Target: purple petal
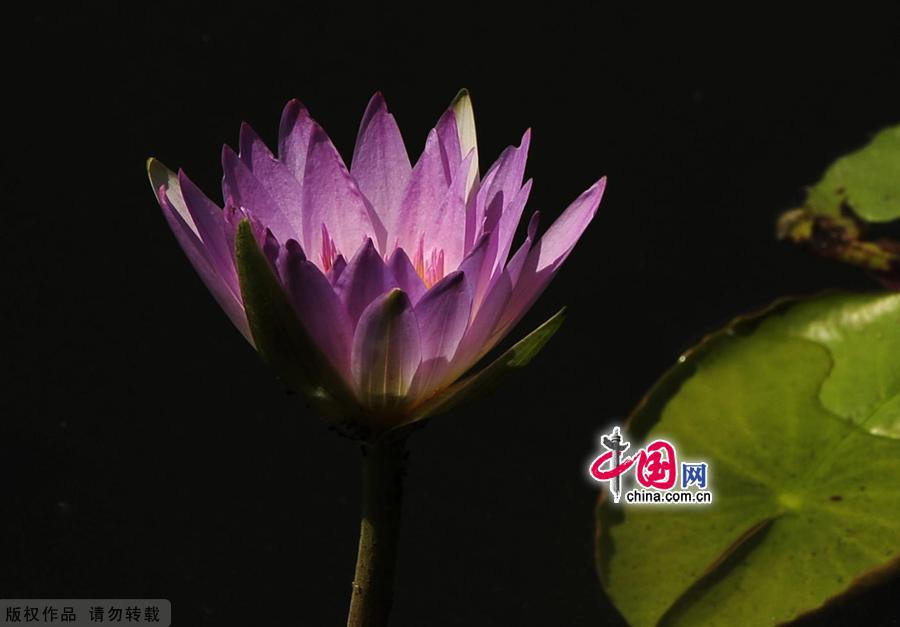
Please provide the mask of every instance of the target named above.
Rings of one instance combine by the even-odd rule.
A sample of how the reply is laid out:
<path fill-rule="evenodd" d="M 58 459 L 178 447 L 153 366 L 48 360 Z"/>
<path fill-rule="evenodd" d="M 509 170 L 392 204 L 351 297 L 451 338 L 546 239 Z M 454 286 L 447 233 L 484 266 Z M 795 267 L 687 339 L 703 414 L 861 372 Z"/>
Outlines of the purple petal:
<path fill-rule="evenodd" d="M 409 258 L 403 249 L 397 247 L 391 255 L 387 263 L 387 265 L 400 289 L 407 293 L 412 303 L 415 305 L 426 291 L 425 285 L 422 279 L 418 274 Z"/>
<path fill-rule="evenodd" d="M 430 288 L 415 307 L 415 312 L 419 327 L 422 363 L 417 371 L 412 395 L 426 395 L 440 385 L 447 372 L 451 361 L 468 326 L 472 302 L 472 292 L 463 272 L 457 271 L 450 274 Z"/>
<path fill-rule="evenodd" d="M 463 374 L 494 346 L 500 338 L 494 338 L 494 331 L 507 304 L 512 290 L 512 283 L 509 276 L 504 271 L 496 280 L 485 297 L 483 302 L 474 315 L 451 363 L 447 377 L 448 381 L 453 381 Z"/>
<path fill-rule="evenodd" d="M 533 246 L 522 268 L 521 273 L 497 329 L 494 332 L 501 337 L 523 316 L 544 290 L 567 257 L 595 215 L 605 189 L 606 179 L 604 176 L 590 188 L 580 195 L 550 227 L 540 240 Z"/>
<path fill-rule="evenodd" d="M 465 156 L 462 152 L 459 139 L 458 127 L 455 116 L 451 107 L 446 110 L 439 120 L 435 127 L 441 151 L 442 162 L 444 166 L 446 176 L 450 178 L 459 166 Z"/>
<path fill-rule="evenodd" d="M 451 269 L 458 268 L 464 256 L 466 211 L 466 185 L 474 154 L 470 153 L 457 167 L 450 186 L 434 218 L 433 223 L 426 235 L 426 240 L 432 246 L 444 252 L 444 267 Z"/>
<path fill-rule="evenodd" d="M 522 211 L 508 215 L 506 210 L 512 203 L 521 188 L 530 142 L 530 129 L 524 133 L 519 147 L 507 147 L 485 176 L 485 180 L 476 194 L 476 221 L 484 221 L 476 225 L 477 235 L 492 230 L 496 227 L 500 229 L 500 247 L 497 251 L 509 250 L 509 244 L 515 232 Z"/>
<path fill-rule="evenodd" d="M 257 178 L 245 162 L 238 157 L 230 147 L 225 145 L 222 152 L 223 180 L 223 194 L 227 204 L 230 200 L 250 212 L 263 224 L 270 229 L 280 240 L 285 241 L 296 236 L 296 230 L 291 224 L 281 207 L 270 195 L 264 186 Z"/>
<path fill-rule="evenodd" d="M 349 359 L 352 342 L 352 328 L 343 305 L 329 281 L 316 265 L 307 261 L 299 244 L 294 240 L 288 240 L 278 261 L 278 269 L 289 300 L 297 313 L 307 332 L 335 368 L 349 381 L 350 377 Z"/>
<path fill-rule="evenodd" d="M 236 270 L 233 255 L 226 237 L 225 226 L 225 221 L 222 209 L 206 197 L 190 180 L 183 171 L 179 169 L 178 178 L 181 195 L 197 229 L 197 233 L 207 251 L 210 260 L 218 274 L 222 277 L 234 293 L 239 294 Z M 172 193 L 179 193 L 175 189 Z"/>
<path fill-rule="evenodd" d="M 282 114 L 279 130 L 279 141 L 278 150 L 280 159 L 301 185 L 303 184 L 310 141 L 315 125 L 304 105 L 294 98 L 285 107 Z"/>
<path fill-rule="evenodd" d="M 346 269 L 347 265 L 346 261 L 343 255 L 338 255 L 335 259 L 330 270 L 328 271 L 327 276 L 332 285 L 335 285 L 344 270 Z"/>
<path fill-rule="evenodd" d="M 322 253 L 321 240 L 322 224 L 326 225 L 338 252 L 345 255 L 354 250 L 368 237 L 374 238 L 382 249 L 384 245 L 385 231 L 379 219 L 370 205 L 360 192 L 331 141 L 322 129 L 316 125 L 313 131 L 306 163 L 303 188 L 304 192 L 302 222 L 303 246 L 310 259 L 318 263 Z"/>
<path fill-rule="evenodd" d="M 539 223 L 540 212 L 535 211 L 529 221 L 526 238 L 519 248 L 510 260 L 505 269 L 513 285 L 517 283 L 534 241 Z"/>
<path fill-rule="evenodd" d="M 335 289 L 344 304 L 352 326 L 355 326 L 363 311 L 373 300 L 394 288 L 399 287 L 393 275 L 387 267 L 376 249 L 371 239 L 367 238 L 346 268 L 341 274 L 336 283 Z"/>
<path fill-rule="evenodd" d="M 272 229 L 276 236 L 282 241 L 294 238 L 301 238 L 301 222 L 303 190 L 300 184 L 293 174 L 284 164 L 277 160 L 262 140 L 253 130 L 249 124 L 243 123 L 240 132 L 240 152 L 239 157 L 248 167 L 269 196 L 278 207 L 281 213 L 290 225 L 290 232 L 282 232 Z"/>
<path fill-rule="evenodd" d="M 466 273 L 467 278 L 474 289 L 477 285 L 477 279 L 484 265 L 486 252 L 490 237 L 489 233 L 481 236 L 476 244 L 459 265 L 459 269 Z"/>
<path fill-rule="evenodd" d="M 396 289 L 380 296 L 367 307 L 360 318 L 353 340 L 351 360 L 351 367 L 359 399 L 367 407 L 382 407 L 399 404 L 405 396 L 421 360 L 420 342 L 418 324 L 411 304 L 406 294 L 402 290 Z"/>
<path fill-rule="evenodd" d="M 470 97 L 467 90 L 463 89 L 456 96 L 448 109 L 439 120 L 436 128 L 442 151 L 442 157 L 447 175 L 452 176 L 458 166 L 467 155 L 473 153 L 473 158 L 465 189 L 465 199 L 469 200 L 473 190 L 478 185 L 479 171 L 479 163 L 473 110 Z M 473 237 L 466 240 L 468 245 L 474 240 L 474 232 Z"/>
<path fill-rule="evenodd" d="M 235 238 L 238 226 L 244 220 L 249 221 L 255 239 L 274 270 L 276 269 L 276 264 L 281 247 L 279 242 L 270 229 L 263 224 L 248 210 L 227 203 L 223 211 L 225 223 L 225 237 L 234 260 Z"/>
<path fill-rule="evenodd" d="M 520 189 L 513 199 L 504 209 L 498 225 L 498 249 L 493 269 L 492 275 L 496 274 L 506 265 L 514 236 L 529 196 L 533 181 L 529 179 Z"/>
<path fill-rule="evenodd" d="M 606 185 L 606 178 L 604 177 L 580 195 L 549 228 L 539 241 L 536 251 L 532 251 L 531 256 L 536 256 L 535 272 L 540 272 L 548 268 L 558 268 L 572 250 L 581 236 L 596 214 Z"/>
<path fill-rule="evenodd" d="M 459 376 L 493 347 L 503 336 L 494 333 L 511 295 L 512 286 L 516 285 L 535 238 L 539 222 L 539 212 L 535 211 L 529 221 L 526 238 L 505 268 L 497 273 L 482 285 L 481 295 L 473 305 L 473 319 L 451 367 L 454 376 Z M 489 275 L 486 271 L 481 274 L 482 280 Z M 490 236 L 486 235 L 482 239 L 487 240 Z"/>
<path fill-rule="evenodd" d="M 436 132 L 432 130 L 428 136 L 424 150 L 413 170 L 401 204 L 396 230 L 388 235 L 389 244 L 393 245 L 395 241 L 403 248 L 408 251 L 416 250 L 422 235 L 426 236 L 426 256 L 434 245 L 428 238 L 437 217 L 437 213 L 447 193 L 451 180 L 446 174 L 442 163 L 441 152 Z"/>
<path fill-rule="evenodd" d="M 495 233 L 486 233 L 481 236 L 472 250 L 463 260 L 460 264 L 459 269 L 464 272 L 469 283 L 473 294 L 473 309 L 477 311 L 487 290 L 490 278 L 490 272 L 495 256 L 497 238 Z"/>
<path fill-rule="evenodd" d="M 360 190 L 370 202 L 389 232 L 394 232 L 400 207 L 412 170 L 400 131 L 393 115 L 389 113 L 381 92 L 374 94 L 369 103 L 360 126 L 352 161 L 350 173 L 358 184 Z M 393 242 L 387 241 L 389 247 Z"/>
<path fill-rule="evenodd" d="M 486 191 L 482 192 L 491 186 L 494 179 L 497 175 L 497 168 L 493 167 L 486 174 L 484 178 L 480 183 L 476 191 L 469 199 L 467 203 L 465 238 L 465 246 L 466 254 L 470 253 L 484 233 L 484 215 L 486 208 L 484 208 Z"/>
<path fill-rule="evenodd" d="M 214 298 L 241 334 L 253 345 L 252 337 L 242 302 L 218 272 L 198 234 L 190 215 L 182 199 L 176 176 L 157 162 L 151 162 L 150 166 L 151 182 L 156 188 L 157 197 L 165 218 L 177 240 L 197 273 Z M 167 172 L 168 183 L 160 183 L 161 173 L 164 178 Z"/>

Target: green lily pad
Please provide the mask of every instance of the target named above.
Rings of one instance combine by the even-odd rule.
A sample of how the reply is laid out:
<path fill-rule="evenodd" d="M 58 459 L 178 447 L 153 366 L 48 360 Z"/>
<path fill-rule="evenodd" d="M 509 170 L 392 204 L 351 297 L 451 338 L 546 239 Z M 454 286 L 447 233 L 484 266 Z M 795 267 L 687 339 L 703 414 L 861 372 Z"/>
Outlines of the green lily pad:
<path fill-rule="evenodd" d="M 772 315 L 762 323 L 758 332 L 769 333 L 776 337 L 780 334 L 806 339 L 825 346 L 831 353 L 833 366 L 822 386 L 819 398 L 825 408 L 835 414 L 853 421 L 876 434 L 900 439 L 900 331 L 900 294 L 851 295 L 833 294 L 787 307 L 783 315 Z"/>
<path fill-rule="evenodd" d="M 866 146 L 835 161 L 826 171 L 821 181 L 809 189 L 807 205 L 814 213 L 837 216 L 845 205 L 849 206 L 858 216 L 869 222 L 886 222 L 900 218 L 900 125 L 881 130 Z"/>
<path fill-rule="evenodd" d="M 708 461 L 712 504 L 701 506 L 655 507 L 610 504 L 603 498 L 598 507 L 597 567 L 606 591 L 631 625 L 720 625 L 778 624 L 817 610 L 879 572 L 887 572 L 900 561 L 900 439 L 875 435 L 874 430 L 897 436 L 900 294 L 867 296 L 834 294 L 807 301 L 779 303 L 764 315 L 740 319 L 702 342 L 659 381 L 629 419 L 626 433 L 633 442 L 663 437 L 676 444 L 679 459 Z"/>

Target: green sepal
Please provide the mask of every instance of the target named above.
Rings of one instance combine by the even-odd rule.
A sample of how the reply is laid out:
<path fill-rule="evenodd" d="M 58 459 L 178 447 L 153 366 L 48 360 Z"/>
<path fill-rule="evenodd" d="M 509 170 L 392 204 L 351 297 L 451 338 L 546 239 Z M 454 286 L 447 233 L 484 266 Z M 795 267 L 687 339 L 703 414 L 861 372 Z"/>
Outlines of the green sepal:
<path fill-rule="evenodd" d="M 867 145 L 838 159 L 828 168 L 820 181 L 808 190 L 807 206 L 815 214 L 839 216 L 846 206 L 864 221 L 875 223 L 891 221 L 900 218 L 900 125 L 884 129 L 875 135 Z"/>
<path fill-rule="evenodd" d="M 297 317 L 271 267 L 255 238 L 249 221 L 245 220 L 238 225 L 235 240 L 235 249 L 240 290 L 255 346 L 266 363 L 295 391 L 307 398 L 315 409 L 341 431 L 353 437 L 361 438 L 367 436 L 361 409 L 344 381 L 313 341 Z"/>

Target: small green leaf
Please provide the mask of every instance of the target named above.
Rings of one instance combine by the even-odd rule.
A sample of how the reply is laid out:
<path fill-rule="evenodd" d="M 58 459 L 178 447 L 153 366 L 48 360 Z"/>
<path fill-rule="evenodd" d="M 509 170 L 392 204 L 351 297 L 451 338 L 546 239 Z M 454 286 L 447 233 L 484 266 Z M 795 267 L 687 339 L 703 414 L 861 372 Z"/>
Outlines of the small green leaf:
<path fill-rule="evenodd" d="M 870 433 L 895 429 L 900 408 L 896 399 L 900 361 L 900 296 L 834 294 L 799 303 L 780 303 L 761 317 L 745 317 L 712 335 L 684 357 L 654 387 L 628 420 L 627 433 L 631 441 L 664 437 L 675 443 L 680 461 L 708 461 L 713 504 L 687 507 L 614 506 L 602 499 L 598 507 L 597 566 L 605 589 L 628 621 L 635 625 L 722 625 L 782 623 L 814 610 L 860 585 L 865 577 L 892 569 L 900 552 L 900 440 Z"/>
<path fill-rule="evenodd" d="M 809 190 L 807 205 L 814 213 L 838 216 L 845 204 L 864 220 L 870 222 L 886 222 L 900 218 L 900 125 L 881 130 L 866 146 L 835 161 L 826 171 L 822 179 Z"/>
<path fill-rule="evenodd" d="M 480 398 L 496 389 L 505 379 L 519 369 L 525 367 L 540 351 L 561 326 L 565 318 L 566 308 L 562 309 L 509 349 L 484 369 L 450 386 L 418 407 L 415 411 L 412 419 L 405 422 L 407 424 L 448 411 L 453 408 Z"/>
<path fill-rule="evenodd" d="M 890 289 L 900 289 L 900 243 L 877 233 L 868 228 L 871 223 L 889 222 L 900 218 L 900 125 L 882 130 L 867 146 L 837 160 L 828 168 L 821 181 L 809 189 L 805 206 L 784 212 L 779 216 L 776 233 L 780 239 L 787 240 L 816 254 L 865 269 Z"/>
<path fill-rule="evenodd" d="M 308 398 L 315 408 L 327 418 L 339 422 L 338 427 L 351 430 L 359 429 L 355 420 L 362 414 L 349 389 L 309 336 L 298 319 L 253 234 L 250 223 L 245 220 L 238 225 L 235 241 L 236 256 L 240 290 L 255 345 L 262 357 L 288 385 Z"/>

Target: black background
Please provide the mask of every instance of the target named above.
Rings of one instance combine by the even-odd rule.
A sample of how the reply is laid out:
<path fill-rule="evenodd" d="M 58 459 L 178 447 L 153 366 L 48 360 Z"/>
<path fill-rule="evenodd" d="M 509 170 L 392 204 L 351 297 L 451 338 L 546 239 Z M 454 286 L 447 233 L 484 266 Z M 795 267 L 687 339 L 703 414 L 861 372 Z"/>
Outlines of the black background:
<path fill-rule="evenodd" d="M 602 428 L 626 415 L 652 381 L 688 346 L 730 317 L 787 294 L 810 293 L 828 287 L 872 288 L 869 278 L 775 242 L 772 222 L 779 211 L 795 206 L 828 163 L 900 117 L 899 16 L 840 12 L 822 17 L 734 9 L 713 13 L 548 6 L 487 16 L 488 5 L 323 8 L 295 2 L 279 7 L 252 2 L 206 9 L 140 3 L 126 9 L 38 8 L 6 22 L 4 75 L 3 270 L 3 392 L 0 408 L 0 597 L 165 597 L 173 600 L 178 625 L 343 625 L 356 549 L 359 477 L 357 445 L 330 432 L 275 380 L 206 293 L 160 216 L 143 169 L 149 154 L 188 172 L 213 198 L 219 198 L 219 150 L 247 119 L 271 144 L 284 102 L 298 96 L 349 157 L 362 111 L 373 91 L 383 90 L 413 155 L 458 87 L 473 93 L 483 168 L 530 125 L 534 133 L 527 175 L 536 179 L 530 202 L 549 221 L 601 174 L 610 178 L 600 212 L 556 280 L 514 334 L 517 338 L 566 303 L 571 311 L 565 326 L 523 376 L 474 408 L 436 419 L 413 438 L 393 624 L 398 626 L 623 625 L 596 582 L 592 550 L 594 488 L 583 471 Z M 877 589 L 829 618 L 897 625 L 897 583 Z"/>

